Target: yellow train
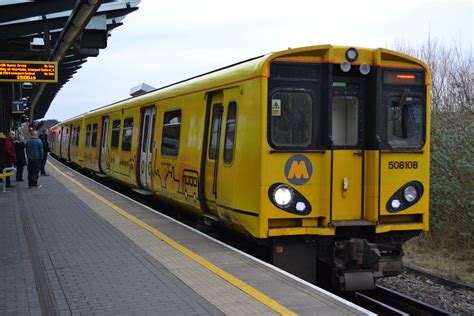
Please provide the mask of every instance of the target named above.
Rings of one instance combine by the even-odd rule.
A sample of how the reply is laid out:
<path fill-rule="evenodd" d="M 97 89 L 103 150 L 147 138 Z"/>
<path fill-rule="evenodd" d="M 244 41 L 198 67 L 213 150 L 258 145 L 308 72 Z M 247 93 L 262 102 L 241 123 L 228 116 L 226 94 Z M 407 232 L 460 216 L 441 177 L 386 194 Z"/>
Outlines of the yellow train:
<path fill-rule="evenodd" d="M 125 184 L 144 194 L 150 194 L 204 218 L 207 223 L 217 223 L 250 236 L 269 249 L 272 263 L 311 282 L 329 278 L 335 287 L 345 290 L 372 288 L 376 278 L 398 274 L 402 269 L 402 243 L 429 228 L 430 74 L 426 65 L 417 59 L 389 50 L 324 45 L 290 49 L 261 56 L 94 110 L 59 124 L 52 129 L 51 143 L 52 153 L 81 167 Z"/>

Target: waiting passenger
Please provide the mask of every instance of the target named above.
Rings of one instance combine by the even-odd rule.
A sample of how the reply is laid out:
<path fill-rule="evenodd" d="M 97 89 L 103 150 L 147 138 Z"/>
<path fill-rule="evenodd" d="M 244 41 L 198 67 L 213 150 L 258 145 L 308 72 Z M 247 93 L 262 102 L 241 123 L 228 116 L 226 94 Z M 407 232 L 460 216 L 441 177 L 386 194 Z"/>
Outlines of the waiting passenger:
<path fill-rule="evenodd" d="M 28 184 L 30 188 L 38 188 L 43 187 L 37 183 L 42 162 L 43 158 L 43 145 L 42 141 L 38 137 L 38 132 L 33 130 L 32 136 L 26 143 L 26 152 L 28 160 Z"/>
<path fill-rule="evenodd" d="M 11 131 L 9 134 L 9 137 L 5 139 L 4 143 L 5 157 L 5 167 L 13 167 L 16 162 L 16 157 L 15 148 L 13 143 L 15 139 L 15 132 Z M 6 187 L 9 188 L 15 188 L 15 185 L 12 185 L 11 182 L 10 177 L 6 177 Z"/>
<path fill-rule="evenodd" d="M 48 176 L 48 175 L 45 170 L 45 166 L 48 155 L 48 154 L 50 151 L 50 149 L 48 139 L 48 131 L 47 129 L 43 129 L 42 133 L 39 137 L 43 144 L 43 156 L 41 164 L 41 175 Z"/>
<path fill-rule="evenodd" d="M 20 135 L 17 140 L 14 143 L 16 155 L 16 169 L 17 167 L 16 176 L 16 181 L 24 181 L 23 177 L 23 173 L 24 167 L 26 164 L 25 149 L 26 145 L 25 147 L 24 137 Z"/>

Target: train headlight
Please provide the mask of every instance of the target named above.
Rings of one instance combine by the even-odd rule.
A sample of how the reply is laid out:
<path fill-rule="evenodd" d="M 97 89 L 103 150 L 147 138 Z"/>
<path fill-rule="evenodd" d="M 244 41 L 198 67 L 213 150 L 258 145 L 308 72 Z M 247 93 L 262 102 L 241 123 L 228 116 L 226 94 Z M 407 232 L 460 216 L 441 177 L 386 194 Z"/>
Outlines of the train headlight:
<path fill-rule="evenodd" d="M 358 51 L 354 48 L 352 47 L 348 49 L 347 50 L 345 54 L 346 58 L 351 62 L 355 61 L 358 57 Z"/>
<path fill-rule="evenodd" d="M 404 197 L 406 201 L 411 203 L 412 202 L 416 200 L 418 196 L 418 193 L 415 187 L 411 185 L 408 185 L 404 190 Z"/>
<path fill-rule="evenodd" d="M 293 192 L 291 188 L 285 185 L 281 185 L 277 187 L 276 187 L 273 193 L 273 199 L 278 206 L 282 207 L 286 207 L 293 203 Z"/>

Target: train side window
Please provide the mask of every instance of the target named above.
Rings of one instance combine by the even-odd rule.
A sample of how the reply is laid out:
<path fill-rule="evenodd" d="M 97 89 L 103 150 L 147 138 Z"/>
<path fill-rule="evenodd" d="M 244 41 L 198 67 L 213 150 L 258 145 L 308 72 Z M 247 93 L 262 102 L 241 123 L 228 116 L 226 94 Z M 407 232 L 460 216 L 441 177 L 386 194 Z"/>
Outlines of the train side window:
<path fill-rule="evenodd" d="M 224 151 L 224 163 L 229 164 L 233 161 L 235 139 L 236 123 L 236 117 L 237 103 L 233 101 L 229 103 L 227 115 L 226 126 L 225 138 Z"/>
<path fill-rule="evenodd" d="M 111 146 L 111 148 L 117 149 L 119 144 L 120 131 L 121 125 L 121 120 L 114 120 L 112 124 Z"/>
<path fill-rule="evenodd" d="M 271 140 L 274 145 L 284 147 L 306 147 L 310 145 L 312 141 L 313 100 L 311 94 L 306 92 L 288 91 L 278 91 L 272 94 L 270 102 L 271 128 Z"/>
<path fill-rule="evenodd" d="M 223 108 L 221 104 L 215 104 L 213 108 L 212 118 L 211 135 L 209 150 L 209 159 L 215 160 L 217 158 L 219 141 L 219 134 L 220 136 L 222 118 Z"/>
<path fill-rule="evenodd" d="M 124 119 L 122 138 L 122 150 L 125 151 L 130 151 L 131 149 L 132 138 L 133 132 L 133 118 L 128 118 Z"/>
<path fill-rule="evenodd" d="M 98 123 L 94 123 L 92 127 L 91 142 L 90 146 L 92 147 L 96 147 L 97 143 L 98 127 Z"/>
<path fill-rule="evenodd" d="M 91 145 L 91 126 L 89 123 L 86 127 L 86 138 L 85 145 L 86 147 L 90 147 Z"/>
<path fill-rule="evenodd" d="M 80 126 L 76 127 L 76 132 L 75 145 L 78 146 L 79 146 L 80 129 Z"/>
<path fill-rule="evenodd" d="M 163 131 L 161 153 L 168 156 L 178 156 L 180 135 L 181 115 L 181 110 L 172 110 L 164 113 Z"/>

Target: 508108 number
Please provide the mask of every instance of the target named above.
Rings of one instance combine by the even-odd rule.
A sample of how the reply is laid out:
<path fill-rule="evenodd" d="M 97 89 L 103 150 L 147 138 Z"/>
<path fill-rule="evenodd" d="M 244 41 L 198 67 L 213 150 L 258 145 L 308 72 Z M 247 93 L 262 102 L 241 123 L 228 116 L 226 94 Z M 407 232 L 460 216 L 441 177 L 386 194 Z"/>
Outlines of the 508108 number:
<path fill-rule="evenodd" d="M 388 168 L 391 169 L 417 169 L 418 167 L 418 162 L 416 161 L 389 161 L 388 164 Z"/>

